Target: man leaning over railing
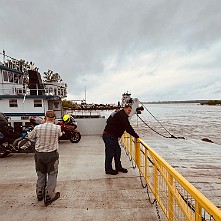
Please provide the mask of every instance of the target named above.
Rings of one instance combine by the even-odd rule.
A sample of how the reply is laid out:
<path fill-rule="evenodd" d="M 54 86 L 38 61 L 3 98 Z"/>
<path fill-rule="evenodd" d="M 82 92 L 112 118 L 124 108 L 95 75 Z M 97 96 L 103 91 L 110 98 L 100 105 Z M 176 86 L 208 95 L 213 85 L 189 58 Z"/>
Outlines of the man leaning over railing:
<path fill-rule="evenodd" d="M 139 138 L 138 134 L 136 133 L 130 124 L 128 118 L 130 114 L 132 109 L 131 105 L 125 105 L 125 107 L 121 110 L 120 111 L 115 113 L 112 117 L 108 119 L 102 137 L 105 144 L 105 168 L 106 174 L 116 175 L 119 172 L 127 173 L 129 171 L 128 170 L 122 167 L 121 160 L 120 161 L 121 155 L 121 149 L 118 141 L 121 137 L 123 134 L 125 130 L 131 135 L 136 138 Z M 112 167 L 112 161 L 114 157 L 115 165 L 115 171 Z"/>

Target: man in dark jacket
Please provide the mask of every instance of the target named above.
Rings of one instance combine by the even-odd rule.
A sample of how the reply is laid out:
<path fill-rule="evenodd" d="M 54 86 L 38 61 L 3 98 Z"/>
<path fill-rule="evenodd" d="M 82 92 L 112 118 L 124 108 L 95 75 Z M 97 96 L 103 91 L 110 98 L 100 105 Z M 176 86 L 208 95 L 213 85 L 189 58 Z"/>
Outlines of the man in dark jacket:
<path fill-rule="evenodd" d="M 119 171 L 127 174 L 128 170 L 122 167 L 120 159 L 121 157 L 121 149 L 118 140 L 123 134 L 125 130 L 131 135 L 136 138 L 139 138 L 138 134 L 136 133 L 130 124 L 129 120 L 128 119 L 130 113 L 131 113 L 132 108 L 129 104 L 123 108 L 123 109 L 116 113 L 110 118 L 107 121 L 106 127 L 105 127 L 103 135 L 103 139 L 105 144 L 105 168 L 106 174 L 109 174 L 116 175 Z M 113 170 L 112 165 L 112 161 L 114 157 L 115 163 L 115 169 L 117 170 Z"/>

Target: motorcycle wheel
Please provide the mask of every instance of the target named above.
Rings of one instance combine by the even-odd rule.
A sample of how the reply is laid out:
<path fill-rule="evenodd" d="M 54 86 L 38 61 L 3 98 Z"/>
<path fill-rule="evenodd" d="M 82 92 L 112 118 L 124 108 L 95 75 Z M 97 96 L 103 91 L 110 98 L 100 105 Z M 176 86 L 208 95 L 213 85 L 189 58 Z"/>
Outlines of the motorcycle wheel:
<path fill-rule="evenodd" d="M 71 133 L 71 136 L 70 141 L 73 143 L 78 143 L 79 142 L 81 138 L 81 134 L 78 132 L 73 132 L 75 133 Z"/>
<path fill-rule="evenodd" d="M 0 158 L 3 158 L 10 154 L 10 151 L 0 149 Z"/>
<path fill-rule="evenodd" d="M 18 142 L 18 146 L 19 150 L 25 150 L 31 147 L 32 144 L 30 140 L 26 138 L 24 138 L 24 139 Z"/>

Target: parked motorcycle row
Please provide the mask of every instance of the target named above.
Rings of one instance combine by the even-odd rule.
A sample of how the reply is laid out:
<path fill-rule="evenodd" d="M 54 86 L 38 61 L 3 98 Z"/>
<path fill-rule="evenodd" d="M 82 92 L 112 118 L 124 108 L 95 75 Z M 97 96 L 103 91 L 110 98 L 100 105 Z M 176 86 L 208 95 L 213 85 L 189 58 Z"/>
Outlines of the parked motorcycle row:
<path fill-rule="evenodd" d="M 5 157 L 11 153 L 34 153 L 35 149 L 35 140 L 29 140 L 27 137 L 29 132 L 32 131 L 35 126 L 41 123 L 42 123 L 42 119 L 38 117 L 30 117 L 30 126 L 26 127 L 23 127 L 23 129 L 21 133 L 15 132 L 13 127 L 9 126 L 7 119 L 4 115 L 0 113 L 0 158 L 1 158 Z M 67 123 L 66 124 L 63 120 L 59 120 L 56 124 L 61 126 L 61 130 L 63 134 L 59 139 L 60 140 L 70 140 L 70 142 L 75 143 L 79 142 L 81 138 L 81 134 L 77 129 L 76 131 L 77 126 L 77 122 L 75 121 L 73 117 L 71 118 L 71 122 Z"/>

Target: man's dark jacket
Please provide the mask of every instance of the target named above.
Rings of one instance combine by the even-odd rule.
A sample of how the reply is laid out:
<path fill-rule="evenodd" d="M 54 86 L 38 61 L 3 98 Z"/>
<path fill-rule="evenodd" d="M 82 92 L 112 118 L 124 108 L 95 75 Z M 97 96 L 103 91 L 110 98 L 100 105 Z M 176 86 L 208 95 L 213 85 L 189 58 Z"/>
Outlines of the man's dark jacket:
<path fill-rule="evenodd" d="M 123 109 L 112 116 L 109 117 L 107 121 L 107 124 L 104 130 L 107 133 L 120 138 L 123 134 L 125 130 L 131 135 L 136 138 L 139 138 L 138 134 L 136 133 L 130 124 L 130 123 L 128 119 L 128 116 L 124 111 Z"/>

